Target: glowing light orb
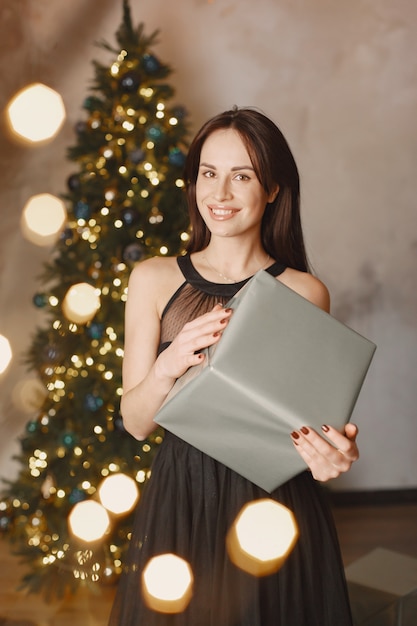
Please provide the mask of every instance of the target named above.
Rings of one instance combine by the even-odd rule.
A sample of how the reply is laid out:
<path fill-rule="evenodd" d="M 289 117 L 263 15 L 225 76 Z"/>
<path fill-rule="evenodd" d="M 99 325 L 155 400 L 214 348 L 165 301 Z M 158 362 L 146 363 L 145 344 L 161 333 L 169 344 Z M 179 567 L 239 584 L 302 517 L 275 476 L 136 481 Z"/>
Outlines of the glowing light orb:
<path fill-rule="evenodd" d="M 12 357 L 12 350 L 10 344 L 8 340 L 4 335 L 0 335 L 0 374 L 6 371 L 11 361 Z"/>
<path fill-rule="evenodd" d="M 146 566 L 142 575 L 142 590 L 145 601 L 150 608 L 161 613 L 178 613 L 183 611 L 187 606 L 191 598 L 192 594 L 193 575 L 189 564 L 183 559 L 173 554 L 162 554 L 151 559 Z"/>
<path fill-rule="evenodd" d="M 104 507 L 99 503 L 93 500 L 86 500 L 76 504 L 71 511 L 68 518 L 68 522 L 70 529 L 75 536 L 87 542 L 93 542 L 102 538 L 109 528 L 110 522 L 108 513 Z"/>
<path fill-rule="evenodd" d="M 25 412 L 32 413 L 32 412 L 40 409 L 47 394 L 46 388 L 38 378 L 30 377 L 31 378 L 24 379 L 18 382 L 12 390 L 12 399 L 16 407 Z"/>
<path fill-rule="evenodd" d="M 250 574 L 257 576 L 265 576 L 277 571 L 282 565 L 297 541 L 298 535 L 298 529 L 292 512 L 287 508 L 274 500 L 266 498 L 246 504 L 238 515 L 227 536 L 227 547 L 229 555 L 234 564 Z"/>
<path fill-rule="evenodd" d="M 66 210 L 62 201 L 59 198 L 47 193 L 32 196 L 26 204 L 23 211 L 21 222 L 22 231 L 25 238 L 37 245 L 46 246 L 53 244 L 56 240 L 59 233 L 64 225 L 66 218 Z"/>
<path fill-rule="evenodd" d="M 100 298 L 95 288 L 91 285 L 87 283 L 77 283 L 69 288 L 63 301 L 62 307 L 64 314 L 68 320 L 75 323 L 84 324 L 93 319 L 100 307 Z"/>
<path fill-rule="evenodd" d="M 7 114 L 10 126 L 16 135 L 32 143 L 41 142 L 53 138 L 59 131 L 65 119 L 65 108 L 62 98 L 57 92 L 43 84 L 39 83 L 33 83 L 20 91 L 12 98 L 7 107 Z"/>
<path fill-rule="evenodd" d="M 133 478 L 121 473 L 108 476 L 104 479 L 98 491 L 99 497 L 102 504 L 106 509 L 115 514 L 120 514 L 127 513 L 133 509 L 139 497 L 139 490 L 136 482 Z"/>

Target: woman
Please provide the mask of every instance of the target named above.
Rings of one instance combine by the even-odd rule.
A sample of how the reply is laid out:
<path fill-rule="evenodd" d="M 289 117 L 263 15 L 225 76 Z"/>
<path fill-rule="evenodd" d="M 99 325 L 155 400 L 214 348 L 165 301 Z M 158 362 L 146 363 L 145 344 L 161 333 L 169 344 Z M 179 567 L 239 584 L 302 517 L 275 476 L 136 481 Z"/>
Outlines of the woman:
<path fill-rule="evenodd" d="M 338 543 L 331 515 L 317 481 L 326 481 L 348 470 L 358 456 L 355 425 L 348 424 L 343 435 L 325 424 L 322 428 L 334 446 L 307 426 L 288 434 L 309 469 L 275 490 L 271 497 L 292 509 L 301 530 L 297 544 L 278 573 L 258 579 L 236 568 L 227 557 L 224 537 L 244 503 L 268 495 L 258 487 L 167 431 L 154 462 L 151 476 L 138 507 L 126 568 L 120 583 L 110 625 L 255 626 L 350 626 L 351 619 Z M 121 409 L 126 429 L 140 441 L 155 429 L 154 417 L 178 377 L 205 358 L 200 350 L 218 342 L 233 313 L 222 306 L 261 268 L 324 310 L 329 311 L 329 296 L 326 287 L 308 271 L 299 212 L 299 179 L 296 164 L 282 132 L 266 117 L 256 110 L 235 108 L 210 119 L 197 134 L 189 150 L 186 165 L 187 196 L 192 230 L 187 255 L 179 258 L 152 258 L 136 266 L 131 275 L 126 313 L 125 354 L 123 368 L 124 392 Z M 140 575 L 151 556 L 168 552 L 177 554 L 190 562 L 194 576 L 193 596 L 187 609 L 179 615 L 165 615 L 146 608 L 140 590 Z M 210 422 L 210 406 L 206 418 Z"/>

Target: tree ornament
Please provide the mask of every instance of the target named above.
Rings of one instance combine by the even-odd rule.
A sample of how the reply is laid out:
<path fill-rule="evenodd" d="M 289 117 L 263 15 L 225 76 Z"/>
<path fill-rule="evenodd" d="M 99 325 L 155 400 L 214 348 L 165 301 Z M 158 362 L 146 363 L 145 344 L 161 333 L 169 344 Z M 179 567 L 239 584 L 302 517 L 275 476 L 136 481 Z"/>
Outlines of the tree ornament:
<path fill-rule="evenodd" d="M 103 406 L 104 402 L 102 398 L 95 393 L 88 393 L 85 397 L 84 401 L 84 405 L 85 409 L 92 412 L 96 412 L 97 411 Z"/>
<path fill-rule="evenodd" d="M 127 207 L 121 211 L 121 218 L 123 222 L 126 226 L 130 226 L 138 222 L 140 218 L 139 214 L 136 210 L 131 207 Z"/>
<path fill-rule="evenodd" d="M 30 420 L 26 425 L 26 431 L 28 434 L 32 434 L 36 432 L 38 429 L 39 425 L 37 420 Z"/>
<path fill-rule="evenodd" d="M 34 295 L 33 300 L 34 305 L 38 308 L 42 308 L 45 307 L 48 302 L 48 298 L 46 294 L 44 293 L 38 293 Z"/>
<path fill-rule="evenodd" d="M 87 499 L 87 494 L 82 490 L 78 488 L 74 488 L 70 493 L 68 497 L 70 503 L 74 505 L 75 504 L 84 500 Z"/>
<path fill-rule="evenodd" d="M 170 164 L 171 164 L 178 167 L 183 167 L 185 163 L 185 158 L 186 160 L 185 154 L 177 147 L 170 150 L 168 158 Z"/>
<path fill-rule="evenodd" d="M 49 363 L 54 363 L 58 361 L 60 359 L 61 355 L 61 350 L 60 350 L 58 345 L 56 344 L 48 344 L 43 348 L 42 353 L 43 355 L 45 360 Z"/>
<path fill-rule="evenodd" d="M 148 74 L 153 74 L 159 71 L 161 64 L 157 57 L 152 54 L 147 53 L 143 55 L 141 64 Z"/>
<path fill-rule="evenodd" d="M 171 111 L 171 116 L 176 118 L 179 120 L 183 120 L 187 117 L 188 113 L 185 107 L 178 105 L 174 107 L 173 107 Z"/>
<path fill-rule="evenodd" d="M 130 159 L 133 164 L 138 164 L 144 161 L 146 154 L 141 148 L 137 148 L 128 153 L 129 160 Z"/>
<path fill-rule="evenodd" d="M 65 432 L 61 435 L 60 440 L 61 444 L 66 448 L 69 449 L 73 448 L 76 443 L 77 443 L 78 439 L 77 435 L 73 432 Z"/>
<path fill-rule="evenodd" d="M 87 131 L 88 127 L 86 122 L 84 121 L 79 121 L 75 124 L 74 129 L 77 135 L 80 135 Z"/>
<path fill-rule="evenodd" d="M 144 254 L 144 249 L 142 245 L 136 242 L 130 244 L 124 249 L 123 254 L 123 260 L 128 263 L 135 263 L 139 261 L 143 258 Z"/>
<path fill-rule="evenodd" d="M 74 214 L 77 219 L 82 219 L 87 220 L 90 218 L 91 214 L 91 210 L 89 206 L 86 202 L 82 201 L 77 201 L 74 207 Z"/>
<path fill-rule="evenodd" d="M 115 430 L 121 433 L 127 433 L 127 432 L 124 426 L 123 419 L 120 413 L 121 412 L 117 412 L 117 415 L 114 417 L 113 422 Z"/>
<path fill-rule="evenodd" d="M 96 322 L 92 322 L 87 329 L 87 332 L 90 338 L 93 339 L 97 340 L 102 338 L 104 331 L 104 325 L 100 323 Z"/>
<path fill-rule="evenodd" d="M 78 174 L 73 174 L 68 177 L 67 182 L 68 189 L 71 191 L 76 191 L 80 188 L 81 184 L 81 182 Z"/>
<path fill-rule="evenodd" d="M 153 124 L 155 125 L 152 125 L 147 128 L 145 133 L 147 138 L 157 143 L 162 139 L 164 135 L 164 131 L 162 127 L 157 124 Z"/>
<path fill-rule="evenodd" d="M 134 70 L 130 70 L 121 76 L 120 81 L 120 86 L 122 90 L 128 93 L 132 93 L 136 91 L 141 83 L 141 77 L 139 73 Z"/>
<path fill-rule="evenodd" d="M 83 108 L 91 112 L 101 108 L 102 106 L 102 101 L 98 98 L 94 96 L 89 96 L 84 100 L 83 104 Z"/>

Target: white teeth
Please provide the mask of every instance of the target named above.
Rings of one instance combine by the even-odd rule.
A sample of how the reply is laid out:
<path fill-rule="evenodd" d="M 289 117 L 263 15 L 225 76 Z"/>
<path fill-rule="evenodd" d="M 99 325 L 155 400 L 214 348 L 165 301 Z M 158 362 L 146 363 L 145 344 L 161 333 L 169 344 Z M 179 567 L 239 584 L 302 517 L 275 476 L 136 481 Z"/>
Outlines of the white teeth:
<path fill-rule="evenodd" d="M 232 210 L 222 209 L 212 209 L 212 211 L 215 215 L 222 216 L 229 215 L 233 213 L 233 211 Z"/>

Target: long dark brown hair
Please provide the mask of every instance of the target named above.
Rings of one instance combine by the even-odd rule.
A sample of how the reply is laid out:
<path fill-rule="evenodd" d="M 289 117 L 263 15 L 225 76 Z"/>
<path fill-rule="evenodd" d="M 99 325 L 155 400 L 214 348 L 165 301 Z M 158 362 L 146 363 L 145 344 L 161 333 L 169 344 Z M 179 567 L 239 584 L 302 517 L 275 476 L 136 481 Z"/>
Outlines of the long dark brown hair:
<path fill-rule="evenodd" d="M 279 192 L 274 201 L 266 205 L 261 227 L 262 244 L 265 250 L 271 257 L 287 266 L 303 271 L 309 271 L 300 218 L 300 188 L 298 171 L 294 158 L 286 140 L 277 126 L 263 114 L 255 109 L 234 107 L 233 109 L 222 113 L 208 120 L 197 133 L 188 151 L 185 167 L 186 193 L 191 226 L 191 236 L 186 250 L 190 253 L 204 249 L 210 241 L 210 233 L 198 210 L 196 199 L 196 183 L 199 169 L 201 150 L 206 139 L 215 131 L 222 129 L 235 129 L 242 139 L 248 152 L 257 177 L 265 191 L 269 194 L 279 185 Z"/>

